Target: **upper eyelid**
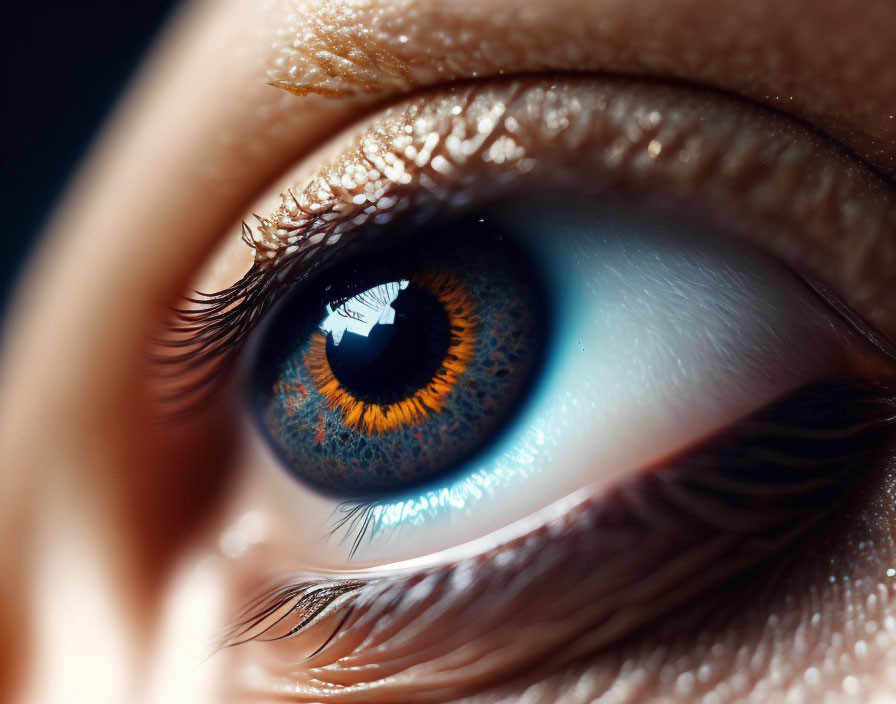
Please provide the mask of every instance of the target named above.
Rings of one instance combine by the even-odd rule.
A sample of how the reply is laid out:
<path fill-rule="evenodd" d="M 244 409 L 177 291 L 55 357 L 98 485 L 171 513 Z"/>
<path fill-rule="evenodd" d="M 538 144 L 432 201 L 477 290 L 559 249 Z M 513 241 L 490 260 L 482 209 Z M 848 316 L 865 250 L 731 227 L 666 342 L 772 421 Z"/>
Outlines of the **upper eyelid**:
<path fill-rule="evenodd" d="M 343 101 L 294 98 L 265 84 L 266 70 L 274 68 L 280 44 L 302 40 L 290 35 L 289 12 L 313 19 L 328 6 L 308 1 L 309 10 L 294 0 L 281 0 L 271 5 L 234 2 L 208 5 L 207 12 L 184 39 L 182 59 L 153 71 L 157 80 L 136 88 L 127 122 L 136 138 L 118 148 L 101 191 L 110 205 L 122 199 L 113 185 L 128 183 L 127 196 L 137 207 L 92 213 L 80 236 L 84 251 L 115 252 L 114 258 L 123 261 L 146 256 L 174 259 L 155 274 L 149 296 L 160 303 L 177 295 L 233 224 L 274 179 L 347 124 L 374 109 L 374 103 L 399 97 L 396 92 Z M 882 91 L 874 81 L 896 80 L 894 72 L 874 69 L 864 57 L 883 41 L 874 40 L 895 23 L 886 19 L 896 8 L 892 3 L 873 2 L 856 4 L 838 0 L 855 19 L 853 35 L 860 33 L 860 41 L 845 42 L 838 26 L 838 56 L 850 56 L 849 68 L 864 76 L 851 87 L 868 94 L 844 103 L 895 125 L 893 103 L 896 90 Z M 677 64 L 684 49 L 699 66 L 723 66 L 732 57 L 742 60 L 771 57 L 771 53 L 738 54 L 713 44 L 721 35 L 710 31 L 711 41 L 676 45 L 647 41 L 659 27 L 653 21 L 644 23 L 639 40 L 612 66 L 596 63 L 588 70 L 664 74 L 697 81 L 700 76 Z M 769 78 L 764 64 L 744 64 L 748 69 L 731 75 L 766 76 L 750 92 L 719 79 L 701 82 L 759 99 L 781 95 L 784 109 L 791 94 L 797 103 L 811 82 L 829 105 L 833 94 L 828 74 L 791 76 L 788 66 L 778 66 Z M 848 112 L 835 117 L 843 135 L 871 135 L 877 148 L 861 151 L 865 157 L 892 173 L 895 139 L 878 124 L 864 124 Z M 161 132 L 182 147 L 151 158 L 158 182 L 134 179 L 136 164 L 145 163 Z M 818 40 L 800 65 L 821 71 L 826 43 Z M 758 4 L 707 3 L 708 8 L 730 13 L 730 21 L 737 24 L 739 7 L 758 11 Z M 663 8 L 661 27 L 666 27 L 683 5 L 677 2 Z M 612 5 L 647 12 L 638 1 Z M 525 66 L 501 66 L 505 74 L 521 72 Z M 454 26 L 443 26 L 438 29 L 459 40 Z M 207 41 L 199 42 L 192 38 L 209 27 Z M 811 21 L 788 25 L 809 32 Z M 128 229 L 135 237 L 115 237 L 112 233 Z M 607 10 L 606 19 L 612 26 L 616 10 Z M 51 229 L 72 231 L 70 222 Z M 505 5 L 521 6 L 531 0 L 516 0 Z M 530 37 L 519 32 L 519 43 L 526 44 Z M 809 21 L 814 14 L 811 7 L 803 9 Z M 182 95 L 194 95 L 198 101 L 180 100 Z M 791 5 L 762 0 L 773 7 Z M 529 60 L 542 61 L 535 50 Z M 564 45 L 563 37 L 556 36 L 556 45 Z M 597 28 L 597 17 L 587 22 Z M 442 3 L 448 9 L 458 3 Z M 822 9 L 831 3 L 816 4 Z"/>
<path fill-rule="evenodd" d="M 561 142 L 565 133 L 587 132 L 578 143 L 552 152 L 554 160 L 578 152 L 594 153 L 594 164 L 606 177 L 615 171 L 630 172 L 629 179 L 638 182 L 637 152 L 648 152 L 654 140 L 666 151 L 646 161 L 670 184 L 676 180 L 692 182 L 680 188 L 712 187 L 701 174 L 718 168 L 723 182 L 741 180 L 767 189 L 778 182 L 777 158 L 788 151 L 790 165 L 814 163 L 813 178 L 794 186 L 784 175 L 776 198 L 790 197 L 803 205 L 793 241 L 816 239 L 819 252 L 837 251 L 838 265 L 851 258 L 853 272 L 880 264 L 893 255 L 879 235 L 886 226 L 886 203 L 892 208 L 893 193 L 869 171 L 860 178 L 859 161 L 823 142 L 807 129 L 765 109 L 695 89 L 666 87 L 646 81 L 583 77 L 489 81 L 423 94 L 380 112 L 333 160 L 320 166 L 304 187 L 285 191 L 278 211 L 261 219 L 255 231 L 244 225 L 244 239 L 255 248 L 255 265 L 241 282 L 202 301 L 199 309 L 182 313 L 189 325 L 212 317 L 216 322 L 182 344 L 203 343 L 205 359 L 221 353 L 232 358 L 239 352 L 234 330 L 248 331 L 252 324 L 246 314 L 257 320 L 270 301 L 275 286 L 299 265 L 320 264 L 323 257 L 335 258 L 349 241 L 354 245 L 371 235 L 370 223 L 357 223 L 358 216 L 372 221 L 398 209 L 413 212 L 412 195 L 425 196 L 427 190 L 405 186 L 400 177 L 414 173 L 413 182 L 427 177 L 433 184 L 452 182 L 451 175 L 437 174 L 436 159 L 461 174 L 446 137 L 455 115 L 457 123 L 472 123 L 474 141 L 483 119 L 491 121 L 482 143 L 485 148 L 510 134 L 524 148 L 549 139 L 538 130 L 550 129 L 553 113 L 573 123 L 574 127 L 553 130 Z M 401 153 L 397 162 L 379 163 L 399 145 L 390 134 L 396 125 L 414 130 L 407 140 L 414 153 Z M 861 223 L 867 248 L 849 249 L 841 233 L 854 232 Z M 592 101 L 584 114 L 561 115 L 565 102 Z M 681 155 L 693 150 L 696 169 L 675 169 L 675 154 Z M 626 159 L 621 167 L 599 166 L 601 159 L 610 159 L 618 143 Z M 772 240 L 763 244 L 782 256 L 794 248 L 792 242 Z M 737 131 L 737 138 L 720 144 L 712 129 Z M 433 135 L 432 153 L 420 165 L 419 158 Z M 815 272 L 817 276 L 844 289 L 837 277 Z M 692 121 L 700 110 L 710 129 Z M 218 311 L 243 299 L 248 302 L 218 315 Z M 775 213 L 767 198 L 756 207 Z M 518 117 L 518 130 L 512 134 L 506 126 Z M 491 106 L 501 106 L 501 116 L 494 118 Z M 372 181 L 367 177 L 369 168 L 378 173 Z M 857 220 L 849 214 L 860 211 L 863 219 Z M 724 125 L 712 125 L 713 117 Z M 327 246 L 341 237 L 336 247 Z"/>

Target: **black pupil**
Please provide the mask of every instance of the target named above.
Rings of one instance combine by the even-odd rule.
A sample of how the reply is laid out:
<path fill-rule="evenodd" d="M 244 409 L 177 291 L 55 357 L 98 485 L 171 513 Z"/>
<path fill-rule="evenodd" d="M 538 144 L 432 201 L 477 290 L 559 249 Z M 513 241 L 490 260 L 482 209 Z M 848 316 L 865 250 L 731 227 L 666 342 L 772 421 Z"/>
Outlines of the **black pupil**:
<path fill-rule="evenodd" d="M 360 401 L 385 405 L 395 403 L 408 398 L 431 381 L 445 359 L 450 341 L 450 323 L 444 307 L 432 293 L 410 282 L 392 304 L 395 314 L 394 324 L 376 324 L 368 336 L 346 332 L 338 345 L 334 344 L 332 335 L 328 335 L 326 346 L 327 358 L 333 373 L 344 389 Z"/>

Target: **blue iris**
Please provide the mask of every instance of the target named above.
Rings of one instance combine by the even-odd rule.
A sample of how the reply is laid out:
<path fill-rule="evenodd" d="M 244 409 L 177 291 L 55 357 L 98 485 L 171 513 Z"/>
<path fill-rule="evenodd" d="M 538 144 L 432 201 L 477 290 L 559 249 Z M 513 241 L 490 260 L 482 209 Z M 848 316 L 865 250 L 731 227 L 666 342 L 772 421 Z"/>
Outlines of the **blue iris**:
<path fill-rule="evenodd" d="M 414 486 L 428 485 L 459 468 L 494 441 L 522 405 L 543 361 L 550 324 L 540 273 L 522 246 L 488 222 L 473 218 L 456 223 L 429 237 L 427 246 L 416 249 L 408 242 L 340 264 L 289 295 L 267 325 L 253 372 L 253 394 L 258 420 L 292 474 L 327 494 L 347 499 L 393 495 Z"/>

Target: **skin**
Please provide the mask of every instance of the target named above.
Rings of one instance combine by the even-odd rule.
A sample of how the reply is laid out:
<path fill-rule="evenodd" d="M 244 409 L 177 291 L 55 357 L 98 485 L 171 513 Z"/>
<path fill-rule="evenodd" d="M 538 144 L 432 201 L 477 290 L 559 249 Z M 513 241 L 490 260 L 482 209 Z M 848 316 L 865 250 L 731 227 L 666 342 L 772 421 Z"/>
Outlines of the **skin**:
<path fill-rule="evenodd" d="M 383 101 L 446 81 L 549 70 L 607 72 L 672 78 L 736 93 L 819 126 L 889 177 L 896 175 L 896 78 L 889 55 L 896 40 L 896 5 L 886 0 L 839 0 L 741 3 L 698 0 L 596 0 L 583 7 L 571 0 L 375 3 L 373 10 L 339 18 L 336 4 L 253 3 L 223 0 L 185 7 L 143 69 L 55 215 L 20 287 L 4 333 L 0 388 L 0 597 L 0 696 L 13 701 L 213 701 L 226 663 L 222 657 L 184 675 L 205 652 L 206 635 L 228 621 L 222 585 L 212 556 L 226 521 L 223 508 L 241 457 L 220 432 L 227 410 L 224 404 L 177 428 L 154 426 L 146 381 L 146 337 L 160 318 L 162 308 L 182 292 L 253 202 L 274 180 L 339 130 Z M 862 604 L 831 626 L 844 656 L 834 668 L 813 667 L 830 653 L 811 647 L 798 652 L 793 635 L 812 613 L 785 615 L 780 637 L 794 666 L 786 676 L 770 677 L 770 700 L 783 699 L 797 678 L 847 698 L 860 696 L 848 677 L 856 677 L 863 701 L 887 701 L 892 683 L 884 646 L 859 659 L 864 623 L 896 618 L 896 604 L 878 597 L 873 614 L 865 607 L 887 565 L 896 564 L 892 541 L 896 521 L 874 488 L 831 550 L 862 588 L 816 593 L 836 614 Z M 363 65 L 326 79 L 317 58 L 322 45 L 354 46 L 367 27 L 374 27 L 374 45 L 391 53 L 380 69 Z M 885 334 L 896 331 L 893 299 L 881 294 L 874 321 Z M 852 537 L 874 535 L 875 553 L 850 561 Z M 306 36 L 284 65 L 276 63 L 296 30 Z M 673 682 L 633 698 L 677 697 Z M 725 677 L 737 674 L 736 648 L 723 656 Z M 271 79 L 291 81 L 291 94 L 266 84 Z M 743 644 L 749 649 L 771 637 L 764 631 Z M 819 577 L 806 567 L 806 583 Z M 439 39 L 425 28 L 441 27 Z"/>

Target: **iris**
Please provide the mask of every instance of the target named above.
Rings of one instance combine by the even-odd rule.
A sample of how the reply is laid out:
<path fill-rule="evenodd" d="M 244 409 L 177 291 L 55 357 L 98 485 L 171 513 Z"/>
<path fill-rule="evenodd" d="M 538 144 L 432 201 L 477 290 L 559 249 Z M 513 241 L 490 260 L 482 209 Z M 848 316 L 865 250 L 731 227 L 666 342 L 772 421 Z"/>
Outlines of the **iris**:
<path fill-rule="evenodd" d="M 290 295 L 274 315 L 256 360 L 252 385 L 258 418 L 287 467 L 296 477 L 326 493 L 348 499 L 381 496 L 431 482 L 460 468 L 498 436 L 523 402 L 543 360 L 549 321 L 539 273 L 522 246 L 487 222 L 472 217 L 433 233 L 427 246 L 409 254 L 406 246 L 396 246 L 346 262 L 328 271 Z"/>

